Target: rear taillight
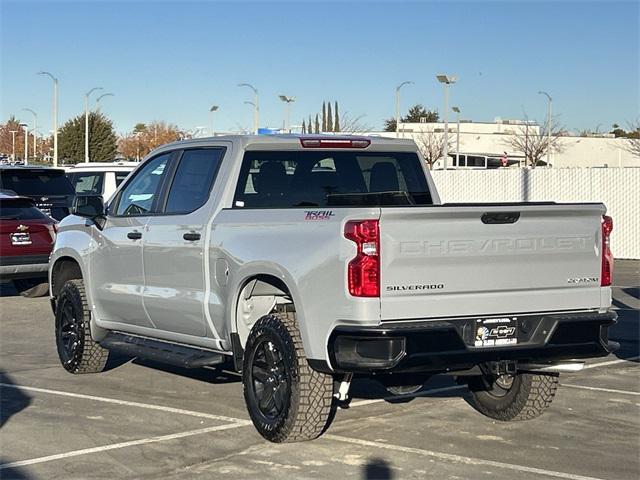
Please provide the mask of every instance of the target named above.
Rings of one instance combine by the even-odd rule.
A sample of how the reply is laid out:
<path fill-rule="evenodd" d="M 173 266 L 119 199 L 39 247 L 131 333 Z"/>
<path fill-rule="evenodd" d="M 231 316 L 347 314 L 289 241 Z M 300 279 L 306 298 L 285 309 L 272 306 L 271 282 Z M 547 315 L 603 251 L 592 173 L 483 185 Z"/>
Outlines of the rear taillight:
<path fill-rule="evenodd" d="M 613 221 L 611 217 L 604 215 L 602 218 L 601 228 L 602 236 L 601 269 L 601 286 L 610 286 L 612 282 L 612 276 L 613 272 L 614 260 L 610 247 L 610 237 L 613 227 Z"/>
<path fill-rule="evenodd" d="M 379 224 L 378 220 L 364 220 L 360 221 L 350 221 L 345 224 L 344 236 L 355 243 L 357 247 L 357 255 L 349 262 L 348 269 L 348 284 L 349 292 L 352 296 L 361 297 L 379 297 L 380 293 L 380 255 Z"/>

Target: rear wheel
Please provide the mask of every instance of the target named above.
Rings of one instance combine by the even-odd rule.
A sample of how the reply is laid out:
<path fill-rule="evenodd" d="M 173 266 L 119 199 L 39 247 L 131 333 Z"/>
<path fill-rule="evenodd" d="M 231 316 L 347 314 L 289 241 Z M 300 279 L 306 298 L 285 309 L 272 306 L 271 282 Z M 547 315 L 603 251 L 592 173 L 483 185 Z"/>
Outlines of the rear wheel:
<path fill-rule="evenodd" d="M 66 282 L 56 302 L 55 331 L 57 350 L 62 365 L 68 372 L 76 374 L 101 372 L 106 364 L 109 352 L 92 339 L 90 328 L 90 312 L 87 302 L 83 281 L 75 278 Z"/>
<path fill-rule="evenodd" d="M 35 298 L 45 296 L 49 290 L 49 285 L 45 278 L 37 278 L 33 279 L 21 279 L 13 280 L 13 284 L 15 288 L 21 296 L 29 298 Z"/>
<path fill-rule="evenodd" d="M 514 375 L 504 375 L 488 377 L 472 377 L 469 381 L 470 394 L 467 401 L 479 412 L 493 419 L 504 421 L 515 421 L 531 419 L 541 415 L 550 405 L 555 395 L 558 384 L 558 374 L 546 374 L 542 375 L 526 373 L 521 373 Z"/>
<path fill-rule="evenodd" d="M 314 439 L 323 433 L 330 422 L 333 406 L 333 377 L 310 368 L 307 362 L 294 312 L 265 315 L 254 325 L 249 336 L 244 354 L 243 371 L 244 396 L 250 416 L 256 428 L 263 437 L 272 442 L 294 442 Z"/>

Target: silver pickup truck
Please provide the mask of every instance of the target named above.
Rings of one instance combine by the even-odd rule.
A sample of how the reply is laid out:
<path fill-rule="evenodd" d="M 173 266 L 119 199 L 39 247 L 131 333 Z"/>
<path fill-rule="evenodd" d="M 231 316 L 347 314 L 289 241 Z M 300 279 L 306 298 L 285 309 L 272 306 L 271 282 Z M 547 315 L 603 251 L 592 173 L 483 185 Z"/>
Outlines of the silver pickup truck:
<path fill-rule="evenodd" d="M 412 394 L 433 374 L 450 374 L 469 387 L 469 402 L 481 413 L 502 421 L 532 419 L 548 407 L 557 389 L 559 372 L 580 370 L 583 359 L 607 355 L 616 345 L 608 341 L 608 329 L 617 317 L 610 309 L 613 260 L 608 244 L 612 223 L 602 204 L 516 203 L 495 204 L 443 204 L 414 142 L 382 138 L 283 135 L 219 137 L 172 143 L 153 151 L 118 189 L 107 206 L 96 196 L 78 196 L 71 215 L 61 222 L 49 270 L 58 354 L 65 369 L 74 374 L 102 372 L 110 350 L 191 368 L 226 364 L 242 373 L 247 408 L 255 426 L 266 439 L 276 442 L 310 440 L 325 431 L 338 405 L 349 401 L 349 386 L 354 375 L 375 377 L 394 393 Z"/>

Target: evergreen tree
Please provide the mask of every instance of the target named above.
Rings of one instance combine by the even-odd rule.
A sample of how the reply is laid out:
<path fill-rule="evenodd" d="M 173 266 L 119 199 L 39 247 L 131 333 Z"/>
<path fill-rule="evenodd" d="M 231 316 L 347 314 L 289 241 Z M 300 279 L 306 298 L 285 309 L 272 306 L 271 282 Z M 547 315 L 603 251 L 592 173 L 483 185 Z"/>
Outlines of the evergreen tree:
<path fill-rule="evenodd" d="M 323 102 L 322 107 L 322 132 L 326 132 L 327 130 L 327 121 L 326 110 L 326 106 L 325 102 Z"/>
<path fill-rule="evenodd" d="M 97 162 L 114 161 L 117 150 L 117 139 L 113 127 L 112 122 L 101 113 L 97 112 L 90 112 L 89 117 L 89 160 L 93 162 Z M 66 122 L 59 131 L 59 154 L 61 159 L 71 163 L 77 163 L 83 161 L 85 153 L 84 148 L 85 124 L 85 118 L 83 113 Z"/>
<path fill-rule="evenodd" d="M 335 101 L 334 116 L 334 123 L 333 127 L 334 132 L 340 132 L 340 119 L 339 114 L 338 103 L 339 102 Z"/>
<path fill-rule="evenodd" d="M 315 121 L 315 132 L 316 134 L 320 133 L 320 126 L 319 121 L 318 114 L 316 114 Z"/>
<path fill-rule="evenodd" d="M 308 133 L 314 133 L 313 130 L 313 126 L 312 117 L 310 114 L 308 121 Z"/>
<path fill-rule="evenodd" d="M 305 121 L 303 118 L 302 127 L 302 134 L 305 134 L 306 132 L 306 126 Z"/>
<path fill-rule="evenodd" d="M 333 132 L 333 122 L 331 104 L 329 101 L 327 104 L 327 131 L 329 132 Z"/>

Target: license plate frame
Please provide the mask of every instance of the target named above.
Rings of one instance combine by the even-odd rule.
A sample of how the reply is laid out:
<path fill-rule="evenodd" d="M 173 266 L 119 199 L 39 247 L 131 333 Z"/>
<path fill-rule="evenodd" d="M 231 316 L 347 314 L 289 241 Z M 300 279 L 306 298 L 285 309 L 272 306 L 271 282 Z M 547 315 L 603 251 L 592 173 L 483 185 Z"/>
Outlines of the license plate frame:
<path fill-rule="evenodd" d="M 10 238 L 12 246 L 21 246 L 32 245 L 32 241 L 30 235 L 30 233 L 26 232 L 17 232 L 10 234 Z"/>
<path fill-rule="evenodd" d="M 478 348 L 483 348 L 504 347 L 517 345 L 518 341 L 518 317 L 502 316 L 500 317 L 495 317 L 477 318 L 475 325 L 475 335 L 474 346 Z"/>

